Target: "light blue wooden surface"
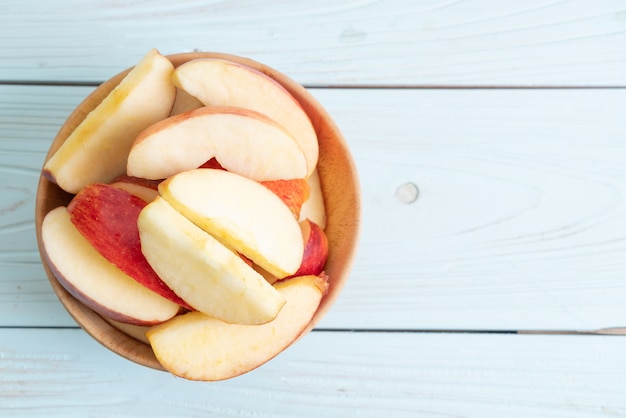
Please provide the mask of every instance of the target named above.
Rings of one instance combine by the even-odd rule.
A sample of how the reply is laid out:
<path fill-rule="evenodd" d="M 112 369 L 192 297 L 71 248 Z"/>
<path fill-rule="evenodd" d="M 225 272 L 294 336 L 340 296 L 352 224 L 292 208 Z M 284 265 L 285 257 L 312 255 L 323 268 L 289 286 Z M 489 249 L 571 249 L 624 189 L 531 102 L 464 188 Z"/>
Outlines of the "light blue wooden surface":
<path fill-rule="evenodd" d="M 624 46 L 626 42 L 624 3 L 619 0 L 568 0 L 564 1 L 528 0 L 523 2 L 486 0 L 466 1 L 443 0 L 347 1 L 324 0 L 313 3 L 302 1 L 173 1 L 169 0 L 112 2 L 99 0 L 65 2 L 63 8 L 51 0 L 27 0 L 12 2 L 4 0 L 0 17 L 0 39 L 4 40 L 0 53 L 0 80 L 103 81 L 120 70 L 134 64 L 149 49 L 156 46 L 165 54 L 197 50 L 227 52 L 252 58 L 279 69 L 302 83 L 310 85 L 521 85 L 617 86 L 625 83 Z"/>
<path fill-rule="evenodd" d="M 621 1 L 424 1 L 272 2 L 198 1 L 60 2 L 35 0 L 0 4 L 0 416 L 342 416 L 577 417 L 626 416 L 625 340 L 620 336 L 562 334 L 626 327 L 626 5 Z M 197 49 L 227 52 L 260 60 L 304 83 L 336 119 L 352 149 L 363 186 L 363 234 L 357 262 L 343 294 L 318 329 L 273 361 L 240 379 L 214 384 L 189 382 L 127 362 L 103 348 L 78 329 L 53 294 L 41 267 L 34 234 L 33 216 L 37 177 L 49 143 L 68 114 L 99 82 L 135 63 L 152 46 L 167 54 Z M 416 184 L 421 193 L 415 203 L 405 204 L 396 192 L 407 183 Z M 540 335 L 513 334 L 517 331 L 542 331 Z"/>
<path fill-rule="evenodd" d="M 202 383 L 183 380 L 112 357 L 79 330 L 1 330 L 0 337 L 10 340 L 0 359 L 0 415 L 78 417 L 93 416 L 152 417 L 266 417 L 347 417 L 437 417 L 446 416 L 479 418 L 497 416 L 542 417 L 621 417 L 626 411 L 623 389 L 626 384 L 626 368 L 622 360 L 626 339 L 619 337 L 508 335 L 489 334 L 357 333 L 314 332 L 267 365 L 239 378 L 219 383 Z M 47 338 L 47 345 L 38 344 Z"/>

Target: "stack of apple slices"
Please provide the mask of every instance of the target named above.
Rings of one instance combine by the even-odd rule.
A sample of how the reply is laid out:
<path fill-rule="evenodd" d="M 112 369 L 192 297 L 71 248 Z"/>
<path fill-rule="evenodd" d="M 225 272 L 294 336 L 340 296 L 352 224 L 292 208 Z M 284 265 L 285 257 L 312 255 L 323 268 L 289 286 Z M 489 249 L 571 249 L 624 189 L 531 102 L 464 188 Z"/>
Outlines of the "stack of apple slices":
<path fill-rule="evenodd" d="M 318 144 L 313 125 L 299 103 L 275 80 L 249 67 L 226 59 L 195 59 L 175 68 L 168 59 L 152 49 L 83 121 L 44 165 L 43 175 L 73 196 L 67 207 L 56 207 L 45 216 L 41 229 L 44 255 L 53 273 L 70 294 L 111 322 L 141 326 L 159 362 L 173 374 L 195 380 L 220 380 L 239 375 L 268 361 L 297 339 L 313 317 L 329 284 L 324 271 L 329 245 L 324 230 L 327 216 L 317 168 Z"/>

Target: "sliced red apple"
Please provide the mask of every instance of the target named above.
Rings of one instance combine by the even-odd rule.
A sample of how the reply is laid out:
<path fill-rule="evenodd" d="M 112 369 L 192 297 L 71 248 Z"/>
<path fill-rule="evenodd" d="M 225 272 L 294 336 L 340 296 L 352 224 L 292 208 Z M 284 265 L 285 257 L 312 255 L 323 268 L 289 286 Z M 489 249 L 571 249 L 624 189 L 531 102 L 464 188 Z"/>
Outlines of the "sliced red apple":
<path fill-rule="evenodd" d="M 204 107 L 168 118 L 153 125 L 138 135 L 128 157 L 127 170 L 128 175 L 150 179 L 163 179 L 185 170 L 196 168 L 213 157 L 228 171 L 234 172 L 258 181 L 269 180 L 299 178 L 307 175 L 307 162 L 302 151 L 291 135 L 280 126 L 262 114 L 246 109 L 231 107 Z"/>
<path fill-rule="evenodd" d="M 204 106 L 204 104 L 196 98 L 192 96 L 185 91 L 181 89 L 177 88 L 176 93 L 175 100 L 171 111 L 170 116 L 173 116 L 191 110 L 199 108 Z"/>
<path fill-rule="evenodd" d="M 324 199 L 318 170 L 316 169 L 313 173 L 307 180 L 310 187 L 310 191 L 308 199 L 303 204 L 301 208 L 299 219 L 301 221 L 305 219 L 309 219 L 318 225 L 324 230 L 326 226 L 327 218 Z"/>
<path fill-rule="evenodd" d="M 121 270 L 147 288 L 172 301 L 188 309 L 192 309 L 164 283 L 151 267 L 142 252 L 137 222 L 140 212 L 146 205 L 145 201 L 129 192 L 107 184 L 95 183 L 85 187 L 72 199 L 67 208 L 72 223 L 87 240 L 102 256 Z"/>
<path fill-rule="evenodd" d="M 268 283 L 273 284 L 280 280 L 279 279 L 259 266 L 253 263 L 252 265 L 253 269 L 259 273 Z"/>
<path fill-rule="evenodd" d="M 158 195 L 158 184 L 161 180 L 149 180 L 123 175 L 115 179 L 110 185 L 126 191 L 140 198 L 146 202 L 152 202 Z"/>
<path fill-rule="evenodd" d="M 115 178 L 112 182 L 119 183 L 131 183 L 136 184 L 152 189 L 156 191 L 158 190 L 158 186 L 162 179 L 153 180 L 137 177 L 131 176 L 124 174 Z"/>
<path fill-rule="evenodd" d="M 290 208 L 296 218 L 299 218 L 301 208 L 305 201 L 308 200 L 310 193 L 310 184 L 309 179 L 292 179 L 288 180 L 275 180 L 261 181 L 260 183 L 273 192 Z M 225 169 L 221 165 L 215 158 L 211 158 L 197 168 L 204 168 Z"/>
<path fill-rule="evenodd" d="M 287 278 L 306 275 L 320 275 L 323 271 L 328 257 L 329 247 L 327 236 L 323 230 L 315 223 L 305 218 L 300 224 L 304 245 L 304 252 L 302 262 L 297 272 Z M 257 265 L 253 265 L 254 269 L 265 278 L 268 283 L 273 284 L 279 280 L 278 278 Z"/>
<path fill-rule="evenodd" d="M 144 326 L 128 324 L 113 320 L 105 317 L 104 319 L 113 326 L 119 330 L 132 337 L 146 344 L 150 344 L 147 338 L 146 334 L 150 327 L 148 326 Z"/>
<path fill-rule="evenodd" d="M 238 376 L 259 366 L 273 358 L 296 340 L 308 324 L 316 311 L 327 286 L 326 279 L 315 276 L 303 276 L 281 282 L 274 286 L 286 301 L 285 306 L 274 320 L 264 325 L 252 326 L 229 324 L 196 312 L 183 315 L 165 323 L 151 328 L 146 334 L 156 356 L 166 370 L 177 376 L 191 380 L 216 381 Z"/>
<path fill-rule="evenodd" d="M 137 325 L 154 325 L 170 319 L 179 312 L 179 305 L 168 300 L 143 286 L 100 255 L 75 227 L 66 208 L 61 206 L 50 211 L 43 220 L 41 232 L 45 258 L 52 271 L 63 287 L 78 300 L 99 314 L 117 321 Z"/>
<path fill-rule="evenodd" d="M 87 185 L 96 182 L 108 183 L 126 171 L 126 160 L 133 142 L 137 134 L 152 124 L 168 116 L 174 102 L 175 88 L 171 80 L 173 66 L 170 61 L 155 50 L 151 50 L 128 74 L 114 90 L 84 119 L 63 144 L 44 165 L 43 174 L 66 191 L 74 194 Z"/>
<path fill-rule="evenodd" d="M 319 147 L 316 133 L 309 118 L 300 105 L 288 91 L 272 78 L 248 66 L 225 59 L 215 58 L 193 60 L 181 65 L 173 72 L 172 79 L 175 85 L 198 99 L 207 106 L 235 106 L 251 109 L 264 114 L 286 128 L 296 140 L 304 152 L 307 161 L 308 171 L 307 176 L 312 173 L 317 164 L 319 151 Z"/>
<path fill-rule="evenodd" d="M 257 325 L 270 321 L 277 315 L 284 303 L 283 297 L 239 256 L 231 251 L 176 210 L 166 201 L 159 197 L 143 209 L 139 216 L 138 225 L 143 254 L 157 273 L 170 288 L 191 306 L 204 314 L 232 323 Z M 194 190 L 193 193 L 202 193 L 202 190 Z"/>
<path fill-rule="evenodd" d="M 324 269 L 328 256 L 329 248 L 327 236 L 323 230 L 317 224 L 307 219 L 300 222 L 304 243 L 304 253 L 301 265 L 294 276 L 311 275 L 320 275 Z"/>
<path fill-rule="evenodd" d="M 160 195 L 177 210 L 194 223 L 228 246 L 241 253 L 277 277 L 281 278 L 295 273 L 301 264 L 304 248 L 301 231 L 297 221 L 290 210 L 279 197 L 258 182 L 228 171 L 212 169 L 195 169 L 180 173 L 162 182 L 159 186 Z"/>
<path fill-rule="evenodd" d="M 261 184 L 270 190 L 280 198 L 289 208 L 297 219 L 299 218 L 302 205 L 308 199 L 310 192 L 310 187 L 307 179 L 292 179 L 289 180 L 262 181 Z"/>

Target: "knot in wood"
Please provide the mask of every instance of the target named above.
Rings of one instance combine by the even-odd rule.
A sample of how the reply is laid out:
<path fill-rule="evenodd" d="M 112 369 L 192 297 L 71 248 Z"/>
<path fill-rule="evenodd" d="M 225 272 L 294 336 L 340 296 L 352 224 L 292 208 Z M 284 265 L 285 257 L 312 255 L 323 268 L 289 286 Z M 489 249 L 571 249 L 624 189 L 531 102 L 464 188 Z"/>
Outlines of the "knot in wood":
<path fill-rule="evenodd" d="M 399 201 L 406 204 L 410 204 L 416 201 L 419 195 L 419 191 L 418 186 L 411 182 L 407 182 L 402 184 L 396 189 L 395 196 Z"/>

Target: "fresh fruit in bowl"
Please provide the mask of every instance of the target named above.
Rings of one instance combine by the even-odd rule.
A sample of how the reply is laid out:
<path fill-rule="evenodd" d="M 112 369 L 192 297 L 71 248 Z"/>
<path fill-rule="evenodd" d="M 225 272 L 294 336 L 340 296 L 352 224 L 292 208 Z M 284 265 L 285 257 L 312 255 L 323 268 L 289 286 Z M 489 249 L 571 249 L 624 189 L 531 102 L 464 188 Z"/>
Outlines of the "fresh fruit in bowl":
<path fill-rule="evenodd" d="M 360 210 L 358 177 L 348 146 L 329 115 L 305 88 L 273 69 L 249 59 L 218 53 L 189 53 L 165 56 L 152 49 L 138 64 L 103 83 L 77 107 L 61 127 L 48 152 L 39 182 L 36 213 L 37 237 L 43 264 L 56 295 L 78 324 L 103 345 L 129 360 L 192 380 L 221 380 L 240 375 L 269 361 L 309 331 L 327 314 L 348 278 L 358 242 Z"/>

